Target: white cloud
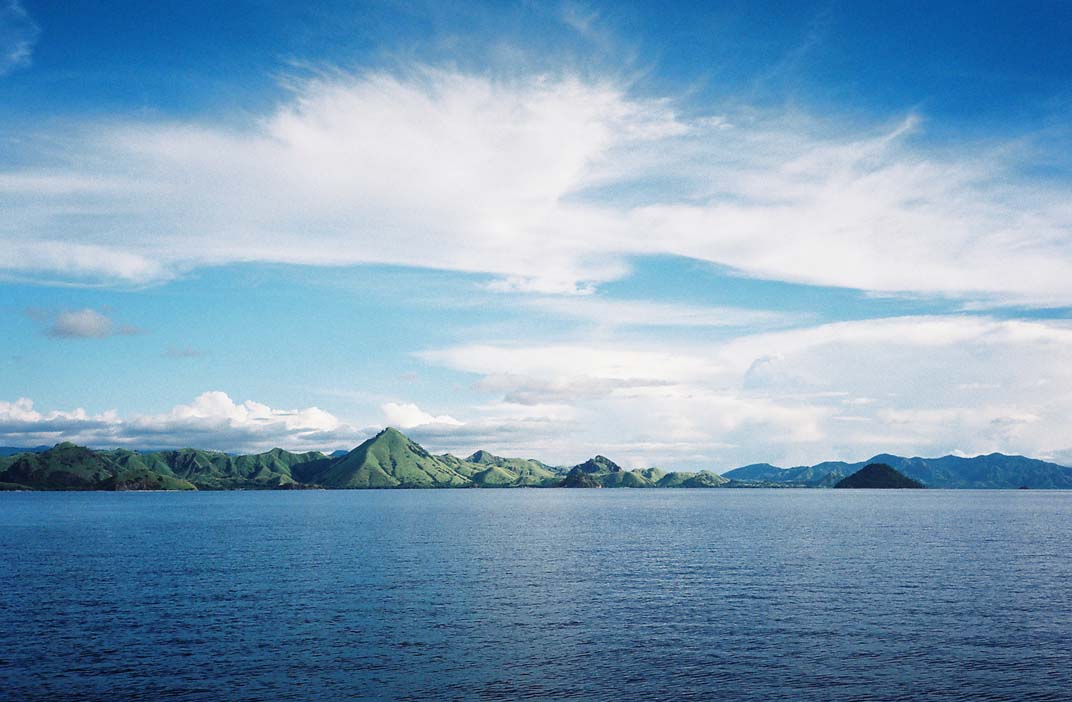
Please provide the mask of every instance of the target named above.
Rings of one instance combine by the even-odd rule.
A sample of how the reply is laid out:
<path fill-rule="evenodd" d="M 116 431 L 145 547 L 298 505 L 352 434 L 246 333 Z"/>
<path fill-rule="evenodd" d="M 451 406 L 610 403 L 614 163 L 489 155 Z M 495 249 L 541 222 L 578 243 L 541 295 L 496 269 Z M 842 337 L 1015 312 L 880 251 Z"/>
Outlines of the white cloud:
<path fill-rule="evenodd" d="M 461 422 L 448 415 L 436 416 L 422 410 L 417 404 L 389 402 L 382 405 L 381 409 L 388 425 L 403 429 L 407 429 L 420 426 L 436 424 L 454 426 L 461 426 Z"/>
<path fill-rule="evenodd" d="M 79 243 L 69 240 L 3 238 L 7 246 L 0 250 L 0 270 L 36 276 L 48 282 L 103 280 L 128 284 L 141 284 L 168 279 L 174 273 L 160 261 L 129 251 L 121 245 L 110 246 Z M 4 224 L 0 221 L 0 237 L 4 236 Z M 52 213 L 58 216 L 63 214 L 60 209 Z M 4 194 L 0 193 L 0 203 Z"/>
<path fill-rule="evenodd" d="M 974 454 L 996 451 L 1063 460 L 1072 455 L 1072 322 L 1003 320 L 972 315 L 854 321 L 753 335 L 712 343 L 623 339 L 551 344 L 467 344 L 422 352 L 420 359 L 468 375 L 485 400 L 435 414 L 409 402 L 382 403 L 383 422 L 406 430 L 430 450 L 464 454 L 479 448 L 569 465 L 600 452 L 625 465 L 723 469 L 761 460 L 792 466 L 829 459 L 861 460 L 881 452 L 933 456 L 959 451 Z M 373 431 L 316 407 L 284 411 L 251 401 L 238 403 L 222 392 L 208 392 L 163 414 L 122 417 L 114 412 L 93 415 L 81 409 L 43 413 L 25 399 L 0 404 L 0 442 L 24 445 L 68 439 L 99 446 L 194 446 L 232 450 L 262 450 L 278 444 L 292 449 L 353 447 Z"/>
<path fill-rule="evenodd" d="M 129 335 L 138 333 L 137 328 L 127 325 L 118 325 L 109 317 L 102 313 L 89 308 L 78 310 L 67 310 L 56 313 L 46 331 L 49 336 L 58 338 L 77 339 L 104 338 L 115 335 Z"/>
<path fill-rule="evenodd" d="M 1030 152 L 1004 145 L 959 152 L 929 150 L 911 138 L 921 128 L 914 118 L 888 129 L 751 110 L 685 120 L 670 100 L 636 99 L 621 82 L 529 75 L 508 80 L 423 68 L 398 73 L 332 74 L 295 84 L 292 99 L 242 130 L 205 123 L 122 123 L 69 140 L 70 166 L 0 172 L 1 240 L 0 268 L 43 276 L 136 283 L 159 279 L 197 265 L 245 260 L 315 264 L 393 263 L 492 274 L 495 288 L 542 293 L 591 293 L 599 283 L 627 275 L 629 257 L 650 254 L 681 255 L 725 265 L 755 276 L 892 293 L 900 291 L 1033 303 L 1072 303 L 1072 209 L 1065 184 L 1029 178 Z"/>
<path fill-rule="evenodd" d="M 33 49 L 41 30 L 17 0 L 0 0 L 0 76 L 27 66 L 31 63 Z"/>
<path fill-rule="evenodd" d="M 980 453 L 1000 451 L 1045 457 L 1069 455 L 1072 390 L 1072 323 L 1061 321 L 1023 321 L 953 315 L 949 317 L 908 317 L 847 322 L 742 337 L 719 343 L 609 341 L 546 345 L 468 344 L 420 353 L 425 361 L 477 376 L 476 388 L 496 397 L 497 415 L 503 419 L 532 405 L 561 409 L 564 418 L 553 423 L 581 455 L 600 450 L 628 463 L 702 461 L 720 468 L 759 460 L 795 464 L 837 458 L 860 460 L 883 451 L 935 456 L 958 450 Z M 564 445 L 551 436 L 546 445 L 553 453 Z"/>
<path fill-rule="evenodd" d="M 254 401 L 234 402 L 225 392 L 211 391 L 200 395 L 189 404 L 179 404 L 166 413 L 134 415 L 123 419 L 115 410 L 93 415 L 82 410 L 39 412 L 29 398 L 21 398 L 13 402 L 0 402 L 0 441 L 17 445 L 46 444 L 67 440 L 98 447 L 170 448 L 189 447 L 224 450 L 259 451 L 278 446 L 299 450 L 351 447 L 367 436 L 368 431 L 344 424 L 331 414 L 317 407 L 291 410 L 276 409 Z"/>

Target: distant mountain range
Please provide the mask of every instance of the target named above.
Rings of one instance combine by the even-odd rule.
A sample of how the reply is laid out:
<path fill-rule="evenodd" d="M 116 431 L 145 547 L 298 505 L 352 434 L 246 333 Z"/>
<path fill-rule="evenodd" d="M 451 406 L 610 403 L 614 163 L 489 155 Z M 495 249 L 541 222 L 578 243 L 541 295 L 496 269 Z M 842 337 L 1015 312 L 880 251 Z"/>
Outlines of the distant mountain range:
<path fill-rule="evenodd" d="M 1072 468 L 1027 458 L 997 454 L 968 458 L 949 456 L 936 459 L 909 458 L 881 455 L 860 463 L 831 462 L 785 469 L 767 464 L 746 465 L 721 475 L 711 472 L 665 472 L 658 468 L 625 470 L 606 457 L 596 456 L 574 467 L 555 467 L 533 459 L 505 458 L 481 450 L 463 459 L 449 454 L 433 455 L 396 429 L 387 428 L 349 452 L 336 452 L 328 455 L 318 452 L 294 453 L 277 448 L 260 454 L 238 455 L 193 449 L 142 452 L 123 449 L 93 450 L 70 443 L 0 453 L 0 489 L 67 490 L 205 490 L 236 489 L 533 487 L 668 488 L 774 487 L 829 488 L 871 463 L 884 464 L 930 488 L 1072 488 Z"/>
<path fill-rule="evenodd" d="M 857 463 L 829 462 L 791 468 L 781 468 L 766 464 L 749 465 L 726 472 L 722 476 L 739 485 L 790 487 L 831 487 L 869 464 L 885 464 L 911 479 L 918 481 L 928 488 L 953 489 L 1014 489 L 1022 487 L 1037 489 L 1072 489 L 1072 468 L 1030 458 L 993 453 L 988 455 L 973 457 L 946 456 L 930 459 L 916 457 L 908 458 L 884 454 Z"/>

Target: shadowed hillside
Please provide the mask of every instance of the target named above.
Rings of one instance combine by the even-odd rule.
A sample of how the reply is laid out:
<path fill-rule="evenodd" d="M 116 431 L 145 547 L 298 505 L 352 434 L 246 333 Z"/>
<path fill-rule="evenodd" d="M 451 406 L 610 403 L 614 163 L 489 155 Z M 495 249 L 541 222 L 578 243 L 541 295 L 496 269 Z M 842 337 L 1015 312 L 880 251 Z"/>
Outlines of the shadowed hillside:
<path fill-rule="evenodd" d="M 907 477 L 886 464 L 878 463 L 872 463 L 849 476 L 839 481 L 833 487 L 837 489 L 920 489 L 924 487 L 922 483 Z"/>

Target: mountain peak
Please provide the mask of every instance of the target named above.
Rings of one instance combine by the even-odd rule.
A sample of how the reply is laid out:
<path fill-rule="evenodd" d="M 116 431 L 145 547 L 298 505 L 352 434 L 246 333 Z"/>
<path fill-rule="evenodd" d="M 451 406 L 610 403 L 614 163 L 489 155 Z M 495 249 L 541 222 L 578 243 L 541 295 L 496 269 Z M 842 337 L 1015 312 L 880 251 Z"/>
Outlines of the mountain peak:
<path fill-rule="evenodd" d="M 485 450 L 478 450 L 464 460 L 471 463 L 479 463 L 481 464 L 494 463 L 501 460 L 501 458 Z"/>
<path fill-rule="evenodd" d="M 333 458 L 321 465 L 307 477 L 309 482 L 328 487 L 438 487 L 459 486 L 465 483 L 465 479 L 440 458 L 434 457 L 418 444 L 393 427 L 387 427 L 346 454 Z"/>
<path fill-rule="evenodd" d="M 622 468 L 612 461 L 604 456 L 600 455 L 596 456 L 574 467 L 572 470 L 588 474 L 609 472 L 614 473 L 621 472 Z"/>

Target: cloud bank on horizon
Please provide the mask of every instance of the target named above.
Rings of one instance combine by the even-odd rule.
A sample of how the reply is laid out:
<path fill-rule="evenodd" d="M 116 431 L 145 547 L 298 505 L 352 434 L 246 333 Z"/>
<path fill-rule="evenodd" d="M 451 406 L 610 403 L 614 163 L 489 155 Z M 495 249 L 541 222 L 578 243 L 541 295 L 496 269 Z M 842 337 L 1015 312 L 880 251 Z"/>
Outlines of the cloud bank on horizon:
<path fill-rule="evenodd" d="M 540 48 L 519 42 L 504 52 L 501 36 L 478 37 L 496 49 L 476 59 L 430 35 L 420 40 L 447 54 L 396 57 L 385 66 L 310 52 L 297 63 L 263 65 L 273 84 L 240 111 L 161 91 L 147 109 L 87 104 L 72 93 L 62 105 L 38 104 L 21 92 L 65 66 L 49 52 L 49 21 L 15 2 L 0 12 L 0 91 L 10 90 L 23 121 L 59 105 L 63 116 L 20 131 L 0 148 L 0 283 L 29 308 L 59 308 L 1 371 L 0 441 L 24 445 L 68 438 L 98 445 L 333 448 L 355 444 L 377 424 L 394 424 L 439 448 L 511 451 L 567 463 L 598 450 L 632 464 L 690 465 L 755 460 L 801 462 L 878 453 L 1017 452 L 1072 461 L 1069 309 L 1072 305 L 1072 169 L 1062 156 L 1069 74 L 1023 75 L 1021 81 L 1058 86 L 1033 98 L 1048 111 L 1031 122 L 996 113 L 988 122 L 927 112 L 932 93 L 902 85 L 898 109 L 865 109 L 862 95 L 812 100 L 782 86 L 814 85 L 811 60 L 837 41 L 806 23 L 780 54 L 749 65 L 752 77 L 713 92 L 680 87 L 719 66 L 638 63 L 606 7 L 569 5 L 544 20 L 545 43 L 569 34 L 572 50 L 600 60 L 528 61 Z M 353 293 L 309 282 L 336 267 L 392 285 L 391 270 L 439 271 L 451 282 L 449 295 L 427 283 L 377 293 L 380 309 L 322 323 L 391 335 L 393 319 L 435 314 L 435 330 L 352 355 L 306 347 L 300 353 L 335 385 L 291 393 L 313 401 L 305 410 L 277 410 L 257 401 L 234 403 L 209 363 L 234 373 L 234 385 L 299 405 L 268 381 L 282 372 L 266 348 L 252 369 L 226 338 L 245 315 L 272 319 L 278 300 L 254 311 L 241 306 L 246 280 L 206 301 L 197 280 L 237 266 L 266 272 L 300 265 L 282 287 L 314 306 Z M 155 399 L 109 390 L 112 406 L 48 379 L 54 363 L 70 376 L 97 368 L 89 350 L 36 353 L 33 346 L 82 338 L 110 357 L 106 371 L 166 374 L 184 361 L 183 396 L 158 385 Z M 145 355 L 152 329 L 173 319 L 198 319 L 197 340 L 221 338 L 208 355 L 180 336 Z M 143 306 L 148 324 L 117 325 L 99 299 Z M 417 363 L 420 388 L 374 378 Z M 964 47 L 962 71 L 982 70 L 972 47 Z M 653 30 L 638 46 L 670 41 Z M 688 284 L 665 292 L 688 266 Z M 977 82 L 1004 86 L 995 72 Z"/>

